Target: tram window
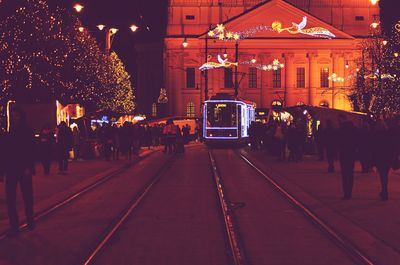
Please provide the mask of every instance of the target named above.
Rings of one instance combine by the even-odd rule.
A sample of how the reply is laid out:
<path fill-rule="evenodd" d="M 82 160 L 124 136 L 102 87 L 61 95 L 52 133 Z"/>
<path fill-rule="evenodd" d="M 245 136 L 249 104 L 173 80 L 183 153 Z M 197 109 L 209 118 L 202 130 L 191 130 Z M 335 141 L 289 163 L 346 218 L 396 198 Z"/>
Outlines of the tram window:
<path fill-rule="evenodd" d="M 237 121 L 236 104 L 222 103 L 209 103 L 207 106 L 207 118 L 208 126 L 213 127 L 232 127 L 237 126 Z"/>

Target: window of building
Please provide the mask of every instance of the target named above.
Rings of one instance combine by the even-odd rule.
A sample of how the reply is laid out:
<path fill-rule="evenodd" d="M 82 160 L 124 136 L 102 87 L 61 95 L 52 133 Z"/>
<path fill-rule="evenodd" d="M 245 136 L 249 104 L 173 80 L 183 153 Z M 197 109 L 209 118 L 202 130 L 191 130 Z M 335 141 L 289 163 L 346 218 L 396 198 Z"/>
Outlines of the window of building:
<path fill-rule="evenodd" d="M 329 68 L 321 68 L 320 73 L 320 87 L 323 88 L 328 88 L 329 86 Z"/>
<path fill-rule="evenodd" d="M 158 104 L 154 103 L 152 105 L 152 117 L 157 117 L 157 105 Z"/>
<path fill-rule="evenodd" d="M 232 88 L 234 87 L 233 80 L 233 73 L 232 68 L 224 68 L 224 87 L 227 88 Z"/>
<path fill-rule="evenodd" d="M 273 88 L 281 88 L 281 69 L 277 69 L 279 70 L 274 70 L 273 73 Z"/>
<path fill-rule="evenodd" d="M 319 105 L 322 107 L 324 107 L 329 108 L 329 104 L 326 100 L 322 100 L 324 101 L 321 101 Z"/>
<path fill-rule="evenodd" d="M 297 88 L 305 88 L 305 69 L 304 67 L 301 67 L 297 68 Z"/>
<path fill-rule="evenodd" d="M 186 87 L 189 88 L 195 88 L 195 68 L 193 67 L 189 67 L 191 68 L 186 68 Z"/>
<path fill-rule="evenodd" d="M 186 15 L 186 20 L 195 20 L 195 15 Z"/>
<path fill-rule="evenodd" d="M 195 111 L 195 104 L 193 102 L 189 102 L 187 105 L 187 117 L 194 117 L 196 116 Z"/>
<path fill-rule="evenodd" d="M 364 21 L 364 16 L 355 16 L 355 20 L 358 21 Z"/>
<path fill-rule="evenodd" d="M 248 83 L 249 88 L 257 88 L 257 68 L 255 67 L 250 67 L 249 70 L 249 79 L 248 77 L 249 85 Z"/>

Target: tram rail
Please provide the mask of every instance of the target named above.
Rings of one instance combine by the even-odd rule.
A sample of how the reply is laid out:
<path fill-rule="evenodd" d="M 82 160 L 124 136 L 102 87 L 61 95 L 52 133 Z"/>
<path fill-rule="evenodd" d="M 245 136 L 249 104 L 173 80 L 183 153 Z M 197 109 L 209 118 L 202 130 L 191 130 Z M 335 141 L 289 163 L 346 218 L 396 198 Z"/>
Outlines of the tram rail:
<path fill-rule="evenodd" d="M 97 242 L 93 244 L 92 248 L 88 252 L 87 256 L 83 258 L 80 264 L 88 265 L 94 263 L 96 259 L 105 249 L 107 245 L 112 239 L 116 235 L 138 207 L 146 196 L 148 195 L 158 181 L 164 176 L 175 160 L 175 156 L 172 156 L 161 166 L 147 184 L 136 194 L 128 204 L 114 220 L 110 224 L 104 231 Z"/>
<path fill-rule="evenodd" d="M 263 171 L 253 163 L 245 156 L 235 151 L 234 153 L 238 156 L 251 168 L 260 176 L 266 180 L 268 184 L 274 188 L 278 193 L 290 203 L 295 206 L 298 211 L 300 212 L 313 224 L 325 235 L 332 241 L 350 257 L 356 264 L 365 265 L 373 265 L 378 264 L 359 249 L 348 239 L 333 228 L 326 222 L 323 220 L 309 208 L 292 194 L 283 187 L 269 175 Z"/>
<path fill-rule="evenodd" d="M 117 176 L 125 172 L 133 166 L 138 163 L 148 158 L 152 155 L 158 151 L 154 151 L 147 154 L 133 162 L 130 162 L 113 171 L 96 181 L 84 187 L 70 195 L 66 198 L 58 202 L 35 214 L 34 218 L 35 222 L 37 222 L 55 213 L 78 199 L 84 195 L 94 190 L 100 186 L 106 183 Z M 7 231 L 0 234 L 0 240 L 4 240 L 7 236 Z M 27 223 L 25 222 L 20 225 L 21 230 L 27 229 Z"/>
<path fill-rule="evenodd" d="M 219 202 L 224 219 L 224 224 L 228 239 L 230 250 L 234 265 L 246 265 L 247 263 L 244 249 L 236 223 L 234 213 L 232 208 L 232 204 L 230 203 L 226 193 L 222 178 L 221 177 L 217 167 L 216 161 L 212 152 L 209 148 L 208 153 L 211 165 L 212 173 L 216 186 Z"/>

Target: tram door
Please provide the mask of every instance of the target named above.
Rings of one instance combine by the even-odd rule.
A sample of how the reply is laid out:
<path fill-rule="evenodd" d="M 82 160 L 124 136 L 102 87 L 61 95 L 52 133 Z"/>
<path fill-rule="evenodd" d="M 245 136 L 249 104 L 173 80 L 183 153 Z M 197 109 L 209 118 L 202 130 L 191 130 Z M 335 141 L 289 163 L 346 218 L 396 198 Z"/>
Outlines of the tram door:
<path fill-rule="evenodd" d="M 237 109 L 237 117 L 236 115 L 237 121 L 237 125 L 238 139 L 241 139 L 243 134 L 242 125 L 242 106 L 239 104 L 236 105 Z"/>

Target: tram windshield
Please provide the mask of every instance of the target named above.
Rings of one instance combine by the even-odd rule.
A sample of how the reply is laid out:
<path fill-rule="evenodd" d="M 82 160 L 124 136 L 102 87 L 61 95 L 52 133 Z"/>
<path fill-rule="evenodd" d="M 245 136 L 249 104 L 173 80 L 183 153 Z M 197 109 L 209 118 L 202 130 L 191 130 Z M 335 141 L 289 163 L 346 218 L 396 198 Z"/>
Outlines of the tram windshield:
<path fill-rule="evenodd" d="M 237 125 L 237 116 L 236 105 L 235 103 L 227 102 L 211 102 L 207 103 L 207 126 L 210 127 L 236 127 Z"/>

